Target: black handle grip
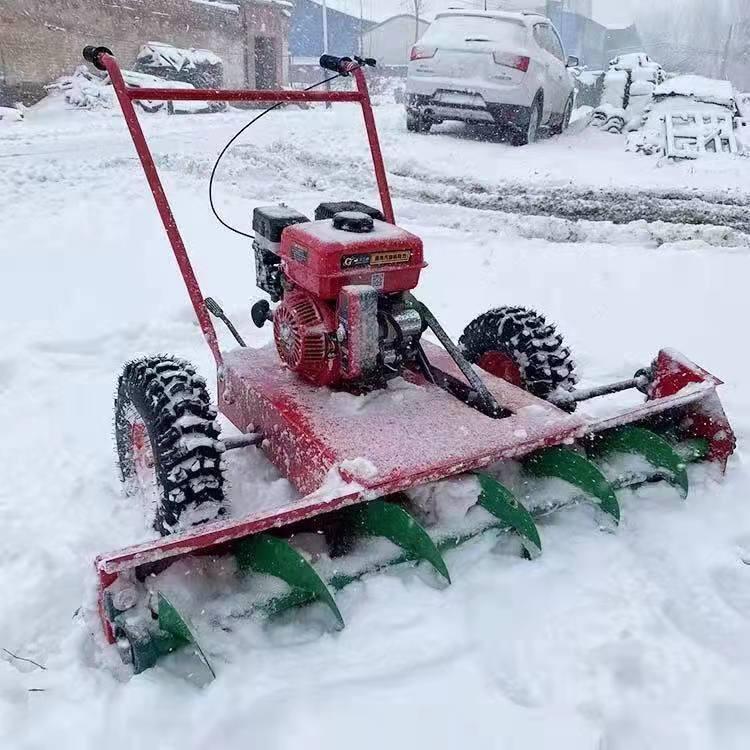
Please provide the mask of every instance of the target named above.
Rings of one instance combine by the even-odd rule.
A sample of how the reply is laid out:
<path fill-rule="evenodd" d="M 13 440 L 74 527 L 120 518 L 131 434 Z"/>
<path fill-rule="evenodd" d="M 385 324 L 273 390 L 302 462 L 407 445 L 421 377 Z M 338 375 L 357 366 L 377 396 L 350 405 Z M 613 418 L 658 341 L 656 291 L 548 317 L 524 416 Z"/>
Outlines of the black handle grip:
<path fill-rule="evenodd" d="M 344 76 L 350 75 L 347 69 L 348 64 L 352 62 L 352 59 L 348 57 L 339 57 L 325 54 L 327 55 L 321 55 L 319 63 L 321 67 Z"/>
<path fill-rule="evenodd" d="M 112 51 L 108 48 L 103 46 L 95 46 L 89 45 L 84 48 L 82 53 L 85 60 L 93 65 L 100 70 L 106 70 L 106 67 L 101 63 L 100 56 L 103 54 L 107 54 L 111 56 L 114 56 Z"/>

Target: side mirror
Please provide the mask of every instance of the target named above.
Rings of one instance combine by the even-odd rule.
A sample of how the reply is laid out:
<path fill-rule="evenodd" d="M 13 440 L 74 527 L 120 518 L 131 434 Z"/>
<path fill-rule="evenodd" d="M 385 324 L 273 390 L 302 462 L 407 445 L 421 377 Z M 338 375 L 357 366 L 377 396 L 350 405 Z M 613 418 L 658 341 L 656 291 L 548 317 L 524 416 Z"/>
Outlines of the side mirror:
<path fill-rule="evenodd" d="M 579 67 L 580 63 L 580 59 L 576 56 L 568 56 L 566 64 L 566 67 Z"/>

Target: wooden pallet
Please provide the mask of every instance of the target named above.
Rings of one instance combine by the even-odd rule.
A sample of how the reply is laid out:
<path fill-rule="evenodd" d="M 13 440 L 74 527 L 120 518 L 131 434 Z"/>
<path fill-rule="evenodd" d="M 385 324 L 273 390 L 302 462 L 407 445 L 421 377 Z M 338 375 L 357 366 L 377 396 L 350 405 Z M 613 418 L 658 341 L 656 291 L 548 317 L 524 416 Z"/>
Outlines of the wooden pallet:
<path fill-rule="evenodd" d="M 722 114 L 706 111 L 692 111 L 690 112 L 673 112 L 665 115 L 664 120 L 666 147 L 666 155 L 673 159 L 684 158 L 694 159 L 710 153 L 737 153 L 739 149 L 734 130 L 733 116 L 729 113 Z"/>

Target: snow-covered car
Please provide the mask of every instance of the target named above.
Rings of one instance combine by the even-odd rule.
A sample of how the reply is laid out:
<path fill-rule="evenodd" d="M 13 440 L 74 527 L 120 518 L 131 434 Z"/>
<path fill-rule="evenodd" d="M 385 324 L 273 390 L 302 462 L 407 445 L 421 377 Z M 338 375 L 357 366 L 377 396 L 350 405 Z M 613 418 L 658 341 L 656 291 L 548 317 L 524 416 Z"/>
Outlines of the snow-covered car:
<path fill-rule="evenodd" d="M 407 128 L 415 132 L 427 132 L 434 123 L 451 120 L 494 124 L 507 127 L 515 144 L 522 145 L 536 140 L 541 126 L 547 126 L 554 133 L 561 133 L 569 124 L 574 102 L 574 80 L 568 68 L 579 65 L 576 58 L 566 56 L 558 33 L 550 20 L 540 14 L 525 12 L 469 11 L 450 11 L 439 14 L 421 39 L 411 50 L 406 87 Z"/>

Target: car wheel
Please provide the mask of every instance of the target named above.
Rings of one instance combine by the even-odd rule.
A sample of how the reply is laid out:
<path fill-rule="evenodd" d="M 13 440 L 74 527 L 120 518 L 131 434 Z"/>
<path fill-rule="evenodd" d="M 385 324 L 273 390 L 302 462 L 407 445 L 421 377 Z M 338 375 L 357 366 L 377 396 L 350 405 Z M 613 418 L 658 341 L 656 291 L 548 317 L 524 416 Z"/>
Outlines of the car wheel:
<path fill-rule="evenodd" d="M 511 137 L 511 141 L 514 146 L 521 146 L 537 142 L 542 118 L 542 100 L 540 96 L 537 96 L 534 101 L 526 116 L 520 118 Z"/>
<path fill-rule="evenodd" d="M 424 115 L 418 111 L 407 111 L 407 130 L 410 132 L 421 133 L 425 133 L 429 132 L 432 126 L 433 122 L 425 117 Z"/>
<path fill-rule="evenodd" d="M 556 135 L 560 135 L 569 127 L 572 116 L 573 106 L 573 97 L 571 96 L 567 102 L 559 124 L 555 126 L 552 132 Z"/>

